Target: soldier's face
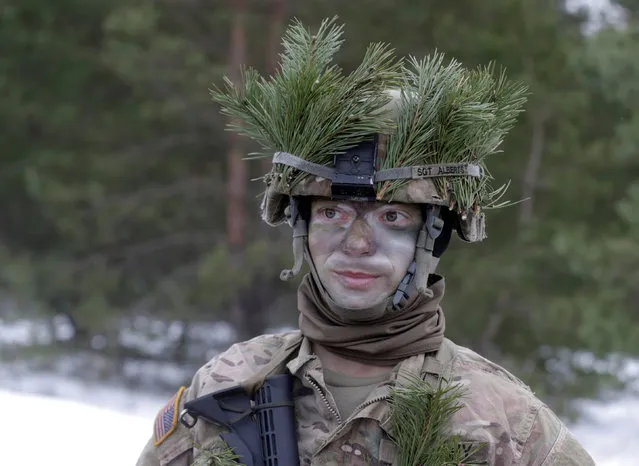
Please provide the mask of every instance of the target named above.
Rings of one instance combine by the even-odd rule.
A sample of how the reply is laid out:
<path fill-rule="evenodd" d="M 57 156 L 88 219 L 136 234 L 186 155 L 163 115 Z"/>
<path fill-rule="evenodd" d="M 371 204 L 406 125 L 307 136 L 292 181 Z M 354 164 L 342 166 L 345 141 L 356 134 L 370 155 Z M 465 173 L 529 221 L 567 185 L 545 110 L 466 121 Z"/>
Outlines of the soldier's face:
<path fill-rule="evenodd" d="M 367 202 L 334 201 L 317 198 L 312 201 L 309 229 L 309 249 L 321 281 L 332 298 L 339 306 L 355 310 L 368 308 L 381 303 L 394 292 L 414 257 L 417 235 L 422 223 L 421 211 L 417 205 Z"/>

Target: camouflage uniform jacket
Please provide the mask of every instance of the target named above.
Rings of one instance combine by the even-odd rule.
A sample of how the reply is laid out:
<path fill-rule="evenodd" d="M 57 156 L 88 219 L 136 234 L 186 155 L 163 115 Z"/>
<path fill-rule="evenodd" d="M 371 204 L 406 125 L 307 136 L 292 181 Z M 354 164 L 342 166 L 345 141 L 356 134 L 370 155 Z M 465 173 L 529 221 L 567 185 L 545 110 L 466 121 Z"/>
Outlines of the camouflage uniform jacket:
<path fill-rule="evenodd" d="M 340 418 L 333 399 L 325 386 L 319 359 L 311 353 L 309 341 L 303 339 L 298 354 L 286 365 L 296 379 L 294 391 L 300 461 L 301 466 L 366 465 L 396 465 L 397 452 L 389 436 L 390 405 L 387 401 L 390 384 L 401 383 L 401 374 L 419 375 L 423 377 L 441 377 L 466 386 L 467 393 L 461 410 L 454 416 L 453 427 L 470 445 L 483 443 L 483 447 L 468 464 L 551 466 L 556 465 L 591 466 L 594 462 L 557 417 L 516 377 L 472 351 L 446 340 L 437 357 L 418 355 L 406 359 L 395 368 L 389 380 L 379 385 L 348 419 Z M 284 334 L 264 335 L 235 345 L 210 361 L 197 372 L 189 387 L 173 400 L 175 413 L 179 412 L 184 402 L 242 382 L 270 363 L 279 350 L 299 338 L 299 331 Z M 138 461 L 137 466 L 189 466 L 200 456 L 226 446 L 219 436 L 221 428 L 201 420 L 191 430 L 176 422 L 157 432 L 147 445 Z M 159 443 L 159 433 L 165 438 Z"/>

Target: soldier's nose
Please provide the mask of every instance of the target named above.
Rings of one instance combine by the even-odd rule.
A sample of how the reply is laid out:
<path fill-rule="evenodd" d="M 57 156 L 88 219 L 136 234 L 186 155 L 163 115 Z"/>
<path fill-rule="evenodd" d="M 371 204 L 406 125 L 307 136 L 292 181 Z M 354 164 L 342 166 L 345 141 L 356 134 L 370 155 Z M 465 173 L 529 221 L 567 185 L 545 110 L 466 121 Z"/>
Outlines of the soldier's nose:
<path fill-rule="evenodd" d="M 375 243 L 372 229 L 362 219 L 356 219 L 348 230 L 342 246 L 345 253 L 352 256 L 371 255 L 375 253 L 376 246 Z"/>

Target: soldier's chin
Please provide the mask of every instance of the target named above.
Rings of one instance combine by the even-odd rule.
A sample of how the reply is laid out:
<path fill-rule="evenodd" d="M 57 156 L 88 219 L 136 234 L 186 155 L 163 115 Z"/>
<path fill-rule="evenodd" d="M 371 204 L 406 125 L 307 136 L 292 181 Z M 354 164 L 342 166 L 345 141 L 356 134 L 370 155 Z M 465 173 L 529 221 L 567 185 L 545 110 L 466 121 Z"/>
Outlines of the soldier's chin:
<path fill-rule="evenodd" d="M 331 294 L 334 301 L 337 305 L 346 310 L 356 312 L 360 310 L 370 309 L 376 307 L 386 301 L 387 294 L 377 292 L 352 290 L 352 289 L 343 288 Z"/>

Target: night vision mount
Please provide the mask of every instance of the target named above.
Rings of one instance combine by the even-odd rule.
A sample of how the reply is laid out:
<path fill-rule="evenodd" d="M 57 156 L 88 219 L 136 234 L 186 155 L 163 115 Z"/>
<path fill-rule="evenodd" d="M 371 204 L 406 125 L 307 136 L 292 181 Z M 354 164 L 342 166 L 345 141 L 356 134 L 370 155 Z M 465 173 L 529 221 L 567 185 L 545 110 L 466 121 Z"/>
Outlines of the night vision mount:
<path fill-rule="evenodd" d="M 376 195 L 374 179 L 376 167 L 378 144 L 378 138 L 376 135 L 373 141 L 364 141 L 357 146 L 343 153 L 335 155 L 333 164 L 334 174 L 331 187 L 331 194 L 334 199 L 338 199 L 362 201 L 376 200 Z"/>

